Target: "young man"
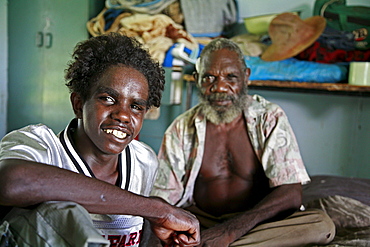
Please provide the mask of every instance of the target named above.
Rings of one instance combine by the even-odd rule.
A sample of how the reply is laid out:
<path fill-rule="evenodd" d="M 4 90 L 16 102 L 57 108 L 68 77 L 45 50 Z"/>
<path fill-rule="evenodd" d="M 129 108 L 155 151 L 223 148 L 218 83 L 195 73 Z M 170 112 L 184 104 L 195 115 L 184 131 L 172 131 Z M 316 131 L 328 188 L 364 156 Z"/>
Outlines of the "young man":
<path fill-rule="evenodd" d="M 188 212 L 170 205 L 161 199 L 148 197 L 156 174 L 158 163 L 155 153 L 146 145 L 134 139 L 140 131 L 145 114 L 149 108 L 159 106 L 164 85 L 164 72 L 136 40 L 117 34 L 111 34 L 90 39 L 77 45 L 66 73 L 67 85 L 71 92 L 70 98 L 76 118 L 71 121 L 63 132 L 56 136 L 47 126 L 42 124 L 28 126 L 10 133 L 3 138 L 0 147 L 0 205 L 13 207 L 3 223 L 3 230 L 10 226 L 10 233 L 20 245 L 43 246 L 85 246 L 96 244 L 116 246 L 139 246 L 140 242 L 144 218 L 150 222 L 153 232 L 165 243 L 170 245 L 193 246 L 199 244 L 199 227 L 197 219 Z"/>
<path fill-rule="evenodd" d="M 204 48 L 196 66 L 195 79 L 200 92 L 200 103 L 177 118 L 166 131 L 159 154 L 160 164 L 159 172 L 152 194 L 163 198 L 171 204 L 185 208 L 195 214 L 201 222 L 201 246 L 215 247 L 236 246 L 301 246 L 311 243 L 323 244 L 331 241 L 335 233 L 334 225 L 330 218 L 322 212 L 314 210 L 299 211 L 302 199 L 302 184 L 310 181 L 302 160 L 296 140 L 286 115 L 280 107 L 257 95 L 251 96 L 247 94 L 247 84 L 251 70 L 246 66 L 243 54 L 236 44 L 227 39 L 220 38 L 212 41 Z"/>

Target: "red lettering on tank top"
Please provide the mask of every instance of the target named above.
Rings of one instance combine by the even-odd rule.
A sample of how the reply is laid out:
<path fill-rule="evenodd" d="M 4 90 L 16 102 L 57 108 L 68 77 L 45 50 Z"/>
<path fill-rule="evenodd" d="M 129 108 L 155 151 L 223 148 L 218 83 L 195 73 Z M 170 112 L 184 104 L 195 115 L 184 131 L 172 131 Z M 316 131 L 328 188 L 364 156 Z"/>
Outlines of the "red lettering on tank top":
<path fill-rule="evenodd" d="M 110 242 L 110 247 L 119 247 L 120 245 L 120 243 L 121 235 L 108 235 L 108 239 Z"/>
<path fill-rule="evenodd" d="M 110 247 L 120 247 L 133 246 L 138 244 L 141 242 L 142 234 L 142 230 L 141 230 L 138 232 L 130 233 L 129 239 L 127 235 L 109 235 L 107 236 L 103 235 L 103 237 L 107 237 L 107 238 L 110 242 Z M 128 240 L 126 243 L 126 239 L 128 238 Z"/>
<path fill-rule="evenodd" d="M 130 246 L 135 245 L 135 240 L 138 234 L 136 233 L 138 232 L 133 232 L 135 233 L 130 233 L 130 238 L 126 244 L 126 246 Z"/>
<path fill-rule="evenodd" d="M 135 243 L 138 244 L 141 242 L 142 236 L 142 230 L 140 230 L 139 233 L 139 237 L 137 242 Z"/>

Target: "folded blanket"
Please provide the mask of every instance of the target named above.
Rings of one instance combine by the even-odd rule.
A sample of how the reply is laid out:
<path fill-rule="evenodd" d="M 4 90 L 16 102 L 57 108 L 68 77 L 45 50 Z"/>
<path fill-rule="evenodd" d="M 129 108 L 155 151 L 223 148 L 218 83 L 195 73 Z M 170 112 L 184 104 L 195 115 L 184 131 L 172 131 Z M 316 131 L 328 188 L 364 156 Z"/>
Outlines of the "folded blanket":
<path fill-rule="evenodd" d="M 286 59 L 281 61 L 265 61 L 258 57 L 246 56 L 245 60 L 247 64 L 251 69 L 251 73 L 250 80 L 271 80 L 290 81 L 303 82 L 334 83 L 342 81 L 347 79 L 348 71 L 347 67 L 343 65 L 331 64 L 325 64 L 308 61 L 303 61 L 293 58 Z"/>

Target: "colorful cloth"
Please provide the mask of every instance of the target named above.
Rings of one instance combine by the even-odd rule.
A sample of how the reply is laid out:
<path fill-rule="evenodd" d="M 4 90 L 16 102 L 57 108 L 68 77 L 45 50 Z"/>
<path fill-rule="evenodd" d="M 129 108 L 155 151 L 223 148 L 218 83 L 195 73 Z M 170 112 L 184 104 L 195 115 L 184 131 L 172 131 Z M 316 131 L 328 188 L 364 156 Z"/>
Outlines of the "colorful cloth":
<path fill-rule="evenodd" d="M 327 48 L 322 44 L 318 42 L 314 42 L 312 45 L 300 53 L 295 57 L 300 60 L 309 61 L 320 63 L 328 64 L 341 63 L 357 61 L 370 61 L 370 50 L 350 50 L 350 51 L 339 49 L 332 50 Z"/>
<path fill-rule="evenodd" d="M 193 194 L 194 184 L 201 166 L 203 157 L 206 131 L 206 119 L 202 116 L 199 104 L 176 118 L 166 131 L 159 154 L 159 158 L 160 164 L 157 179 L 153 188 L 152 195 L 161 197 L 170 203 L 177 206 L 184 207 L 188 207 L 194 203 Z M 244 116 L 246 120 L 246 125 L 251 143 L 270 183 L 271 187 L 287 184 L 296 183 L 308 183 L 310 179 L 304 166 L 296 139 L 285 113 L 278 105 L 272 103 L 257 95 L 252 96 L 248 96 L 248 103 L 244 112 Z"/>

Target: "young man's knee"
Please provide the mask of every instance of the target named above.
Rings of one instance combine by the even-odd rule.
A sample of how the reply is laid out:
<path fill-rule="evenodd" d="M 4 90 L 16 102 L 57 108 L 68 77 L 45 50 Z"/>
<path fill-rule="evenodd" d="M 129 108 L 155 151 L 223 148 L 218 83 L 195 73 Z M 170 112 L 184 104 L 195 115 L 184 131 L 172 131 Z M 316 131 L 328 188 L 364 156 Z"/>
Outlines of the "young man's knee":
<path fill-rule="evenodd" d="M 87 210 L 83 207 L 75 202 L 63 201 L 51 201 L 42 203 L 36 207 L 31 209 L 19 210 L 18 214 L 9 217 L 8 222 L 17 242 L 24 243 L 32 243 L 27 245 L 36 246 L 85 246 L 86 243 L 94 243 L 103 244 L 102 246 L 109 246 L 109 241 L 103 238 L 98 230 L 94 226 L 91 218 Z"/>

